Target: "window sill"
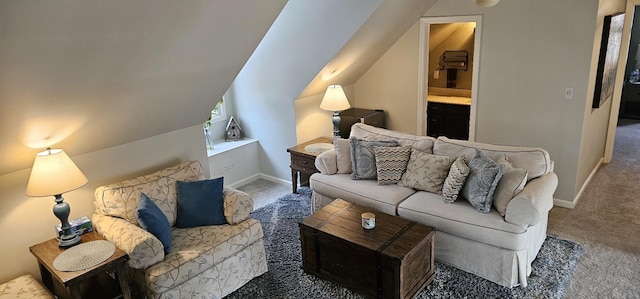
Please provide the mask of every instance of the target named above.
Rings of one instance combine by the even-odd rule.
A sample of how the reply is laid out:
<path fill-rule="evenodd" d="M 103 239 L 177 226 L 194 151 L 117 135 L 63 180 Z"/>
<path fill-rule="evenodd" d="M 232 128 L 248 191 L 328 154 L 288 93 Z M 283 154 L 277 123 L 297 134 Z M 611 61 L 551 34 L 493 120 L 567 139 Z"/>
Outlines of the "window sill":
<path fill-rule="evenodd" d="M 256 139 L 246 138 L 241 140 L 235 141 L 231 141 L 227 142 L 223 139 L 214 141 L 214 148 L 211 150 L 207 150 L 208 157 L 214 156 L 231 150 L 259 141 Z"/>

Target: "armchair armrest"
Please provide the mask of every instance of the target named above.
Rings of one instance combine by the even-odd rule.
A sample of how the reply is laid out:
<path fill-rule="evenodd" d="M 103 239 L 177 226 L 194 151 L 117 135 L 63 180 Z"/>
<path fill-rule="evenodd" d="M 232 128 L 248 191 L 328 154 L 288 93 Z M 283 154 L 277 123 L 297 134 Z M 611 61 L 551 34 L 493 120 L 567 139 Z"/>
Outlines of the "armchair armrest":
<path fill-rule="evenodd" d="M 131 223 L 124 219 L 100 214 L 93 214 L 92 219 L 95 230 L 99 233 L 106 239 L 128 254 L 129 258 L 129 266 L 138 269 L 144 269 L 161 261 L 164 259 L 164 248 L 160 240 L 142 228 Z"/>
<path fill-rule="evenodd" d="M 224 214 L 227 221 L 230 225 L 234 225 L 239 223 L 249 218 L 250 213 L 253 211 L 253 200 L 251 196 L 244 192 L 229 187 L 225 187 L 223 191 L 224 195 Z"/>
<path fill-rule="evenodd" d="M 337 155 L 335 149 L 331 149 L 323 152 L 315 158 L 314 164 L 320 173 L 329 175 L 336 174 L 338 170 L 337 165 Z"/>
<path fill-rule="evenodd" d="M 522 191 L 511 200 L 507 207 L 505 215 L 505 221 L 518 225 L 526 227 L 538 224 L 541 218 L 546 216 L 548 212 L 553 206 L 553 196 L 558 184 L 558 180 L 557 176 L 554 172 L 550 172 L 542 176 L 532 180 L 527 183 Z"/>

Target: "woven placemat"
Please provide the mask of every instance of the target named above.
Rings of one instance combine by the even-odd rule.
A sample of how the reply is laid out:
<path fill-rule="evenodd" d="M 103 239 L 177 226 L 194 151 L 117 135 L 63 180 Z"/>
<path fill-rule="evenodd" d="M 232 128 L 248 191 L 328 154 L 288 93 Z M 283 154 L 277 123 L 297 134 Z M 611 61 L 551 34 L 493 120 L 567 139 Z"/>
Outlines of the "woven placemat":
<path fill-rule="evenodd" d="M 63 271 L 67 272 L 84 270 L 95 266 L 111 257 L 115 251 L 115 245 L 105 240 L 96 240 L 77 245 L 66 250 L 56 258 L 53 263 L 54 268 L 59 271 Z"/>

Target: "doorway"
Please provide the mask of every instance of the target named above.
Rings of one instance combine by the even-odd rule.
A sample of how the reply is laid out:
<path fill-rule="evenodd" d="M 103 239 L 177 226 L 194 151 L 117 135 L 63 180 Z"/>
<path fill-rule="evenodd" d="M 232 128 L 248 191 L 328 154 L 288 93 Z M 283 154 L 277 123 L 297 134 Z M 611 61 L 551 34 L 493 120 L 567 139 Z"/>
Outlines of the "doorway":
<path fill-rule="evenodd" d="M 475 131 L 479 66 L 479 56 L 482 16 L 458 16 L 456 17 L 427 17 L 421 18 L 420 36 L 420 95 L 418 99 L 418 132 L 434 137 L 443 136 L 459 139 L 475 140 Z"/>

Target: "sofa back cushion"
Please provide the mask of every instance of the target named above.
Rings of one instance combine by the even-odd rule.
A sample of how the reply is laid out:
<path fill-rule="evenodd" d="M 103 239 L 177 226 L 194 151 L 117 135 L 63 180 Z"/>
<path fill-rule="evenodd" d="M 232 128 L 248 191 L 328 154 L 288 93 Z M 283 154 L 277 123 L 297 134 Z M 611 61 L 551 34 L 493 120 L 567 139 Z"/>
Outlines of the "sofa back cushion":
<path fill-rule="evenodd" d="M 122 218 L 134 224 L 139 225 L 136 216 L 136 212 L 140 196 L 143 192 L 156 203 L 160 209 L 166 216 L 169 222 L 172 226 L 175 224 L 177 212 L 177 194 L 176 183 L 178 180 L 183 181 L 192 181 L 205 179 L 200 162 L 196 161 L 186 161 L 174 166 L 146 175 L 116 183 L 98 187 L 95 192 L 95 203 L 96 213 L 111 216 Z"/>
<path fill-rule="evenodd" d="M 437 155 L 446 155 L 454 157 L 458 157 L 463 154 L 469 162 L 475 155 L 475 148 L 479 149 L 488 157 L 495 161 L 499 160 L 505 156 L 514 168 L 520 168 L 525 169 L 528 173 L 528 180 L 534 179 L 552 171 L 552 162 L 547 151 L 541 148 L 508 146 L 487 144 L 462 140 L 455 140 L 444 137 L 440 137 L 434 142 L 433 153 Z"/>
<path fill-rule="evenodd" d="M 422 136 L 409 134 L 376 127 L 361 123 L 355 123 L 351 129 L 350 138 L 354 138 L 371 141 L 396 141 L 398 146 L 411 146 L 411 147 L 429 154 L 432 153 L 433 145 L 435 141 L 435 138 L 427 136 Z"/>

